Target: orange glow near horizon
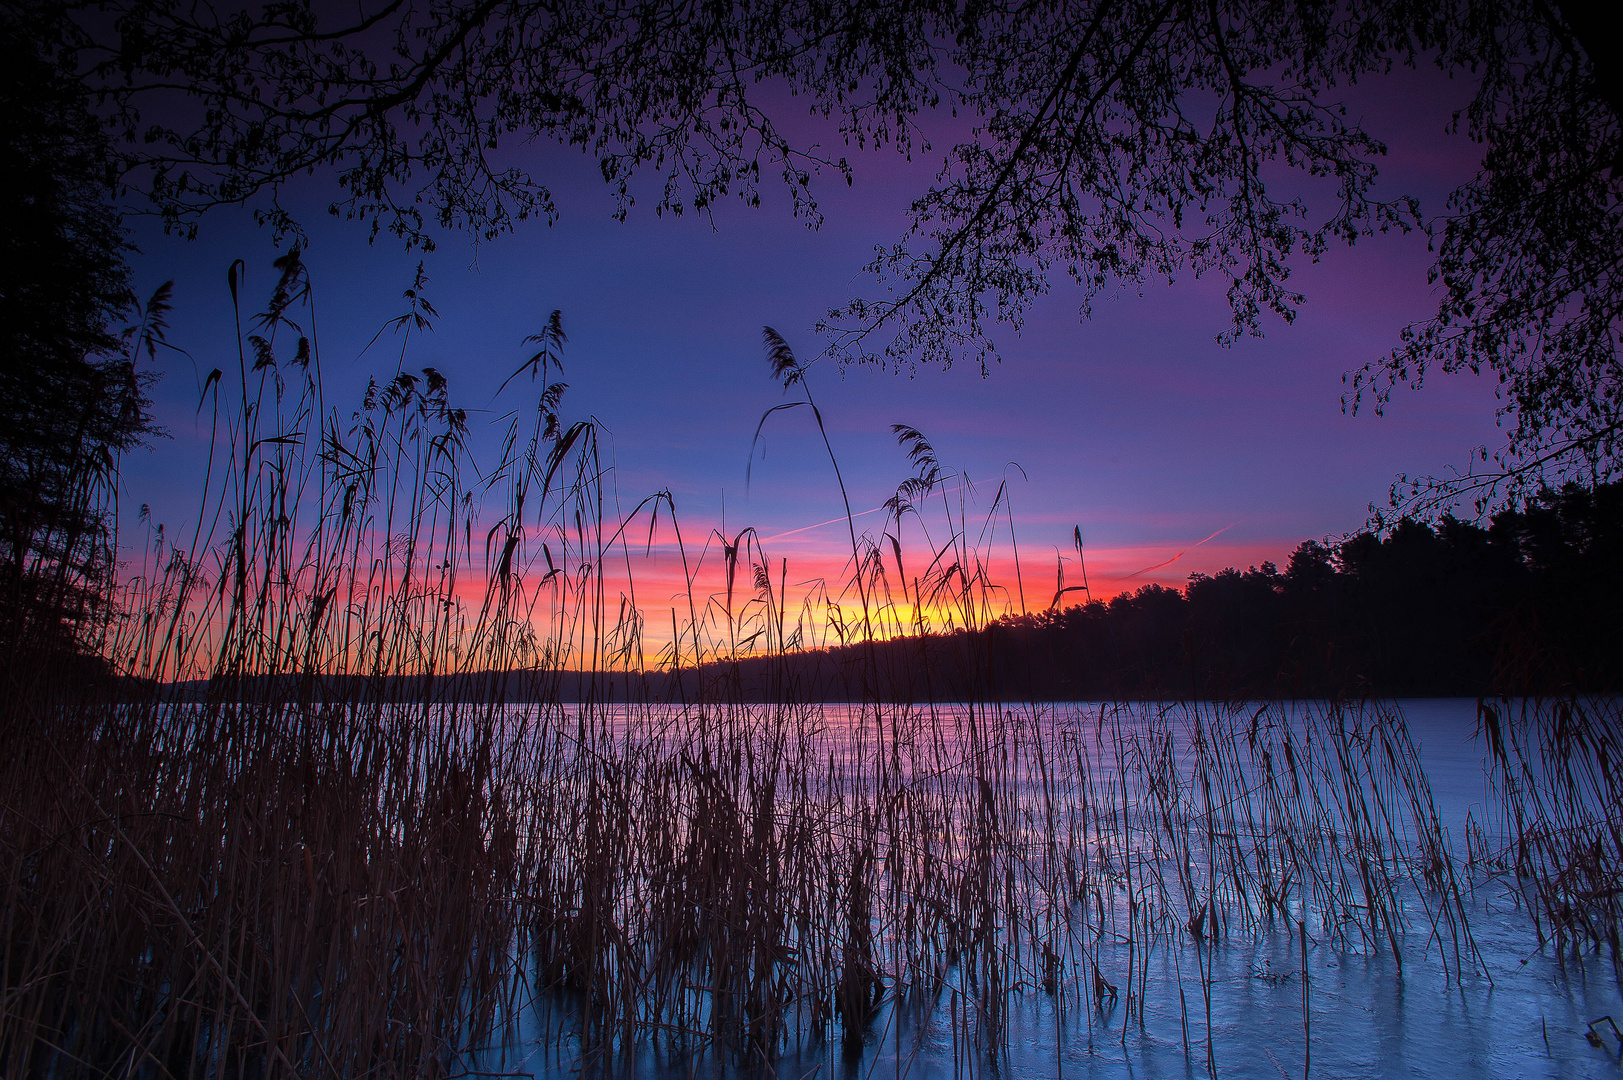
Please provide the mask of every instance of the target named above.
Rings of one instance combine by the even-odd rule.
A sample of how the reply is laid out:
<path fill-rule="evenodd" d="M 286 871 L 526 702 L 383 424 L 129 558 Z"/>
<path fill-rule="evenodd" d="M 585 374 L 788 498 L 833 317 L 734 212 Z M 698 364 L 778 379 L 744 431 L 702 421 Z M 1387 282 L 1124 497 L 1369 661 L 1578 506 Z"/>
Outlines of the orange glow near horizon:
<path fill-rule="evenodd" d="M 1085 564 L 1075 548 L 1021 544 L 1017 563 L 1005 520 L 968 539 L 907 515 L 900 529 L 882 507 L 853 516 L 864 568 L 860 588 L 855 577 L 848 522 L 844 517 L 764 533 L 748 528 L 724 537 L 714 525 L 683 524 L 681 544 L 666 515 L 651 528 L 645 515 L 604 533 L 607 543 L 587 560 L 555 534 L 520 541 L 505 586 L 516 599 L 505 617 L 529 627 L 541 652 L 562 666 L 649 670 L 792 649 L 818 649 L 862 640 L 981 627 L 999 618 L 1101 601 L 1151 585 L 1181 589 L 1190 575 L 1284 560 L 1286 543 L 1232 543 L 1229 525 L 1183 543 L 1084 547 Z M 438 624 L 442 610 L 465 629 L 480 626 L 499 598 L 504 584 L 493 575 L 496 556 L 476 547 L 451 571 L 424 563 L 412 572 L 415 618 Z M 298 638 L 312 599 L 305 584 L 295 586 L 278 637 Z M 331 622 L 320 628 L 322 669 L 365 667 L 345 650 L 330 652 Z M 363 601 L 373 620 L 389 617 L 388 601 Z M 221 618 L 218 608 L 198 615 L 201 624 Z M 195 678 L 207 672 L 190 670 L 172 677 Z M 390 571 L 398 582 L 405 567 Z"/>
<path fill-rule="evenodd" d="M 778 646 L 779 625 L 790 647 L 819 648 L 862 639 L 864 598 L 869 632 L 882 639 L 914 632 L 946 632 L 1008 616 L 1111 599 L 1152 584 L 1182 590 L 1191 574 L 1254 566 L 1269 560 L 1282 564 L 1292 543 L 1224 543 L 1229 526 L 1185 543 L 1085 548 L 1085 568 L 1074 550 L 1021 546 L 1019 563 L 1001 535 L 992 551 L 968 547 L 969 573 L 944 580 L 941 571 L 962 560 L 963 548 L 940 558 L 915 534 L 902 544 L 900 573 L 888 534 L 859 533 L 858 543 L 870 562 L 861 593 L 853 580 L 850 545 L 843 518 L 745 538 L 734 568 L 729 597 L 725 549 L 743 533 L 723 539 L 712 527 L 696 542 L 693 525 L 684 526 L 682 549 L 666 527 L 651 538 L 631 527 L 604 560 L 601 582 L 605 620 L 615 622 L 620 611 L 639 613 L 642 667 L 668 665 L 672 640 L 682 638 L 682 662 L 762 653 Z M 483 597 L 484 582 L 468 582 L 467 600 Z M 973 598 L 966 610 L 963 600 L 966 583 Z"/>

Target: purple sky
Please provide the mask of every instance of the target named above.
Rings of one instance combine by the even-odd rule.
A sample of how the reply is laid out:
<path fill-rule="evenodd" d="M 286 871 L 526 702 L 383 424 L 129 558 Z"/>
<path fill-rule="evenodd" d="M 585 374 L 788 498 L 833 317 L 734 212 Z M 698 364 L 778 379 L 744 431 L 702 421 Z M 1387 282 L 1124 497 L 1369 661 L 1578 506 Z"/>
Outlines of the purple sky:
<path fill-rule="evenodd" d="M 1094 591 L 1103 596 L 1150 581 L 1181 585 L 1190 572 L 1285 558 L 1299 541 L 1358 529 L 1398 472 L 1435 473 L 1465 462 L 1473 446 L 1497 443 L 1490 380 L 1437 375 L 1420 393 L 1399 393 L 1385 417 L 1342 415 L 1342 375 L 1392 348 L 1402 326 L 1435 310 L 1424 237 L 1375 237 L 1300 267 L 1292 282 L 1309 298 L 1294 326 L 1271 319 L 1264 337 L 1221 349 L 1214 340 L 1229 316 L 1218 282 L 1186 280 L 1100 300 L 1090 321 L 1077 320 L 1078 294 L 1059 282 L 1019 335 L 997 333 L 1004 361 L 985 378 L 969 367 L 904 374 L 818 362 L 811 376 L 857 510 L 878 507 L 910 471 L 889 430 L 898 421 L 921 428 L 946 463 L 974 480 L 983 514 L 1002 476 L 1009 476 L 1028 591 L 1048 602 L 1056 548 L 1068 552 L 1073 526 L 1083 529 Z M 891 154 L 859 156 L 853 188 L 828 175 L 816 187 L 827 221 L 814 233 L 793 218 L 779 193 L 768 187 L 760 210 L 725 202 L 711 218 L 658 219 L 640 206 L 620 225 L 590 161 L 552 146 L 526 158 L 555 192 L 564 218 L 480 245 L 449 235 L 427 259 L 430 295 L 442 315 L 435 334 L 412 343 L 405 367 L 435 366 L 450 378 L 453 401 L 469 411 L 481 460 L 495 456 L 495 418 L 534 393 L 521 379 L 498 401 L 492 393 L 526 355 L 520 343 L 556 307 L 564 312 L 569 417 L 595 416 L 613 437 L 619 491 L 627 505 L 668 486 L 691 536 L 719 525 L 754 525 L 791 564 L 791 577 L 824 572 L 846 547 L 844 523 L 804 529 L 840 516 L 839 494 L 807 416 L 776 416 L 747 491 L 744 471 L 756 420 L 783 395 L 767 375 L 760 327 L 774 325 L 805 359 L 822 348 L 811 327 L 828 308 L 875 287 L 857 273 L 874 246 L 899 237 L 908 200 L 925 188 L 946 143 L 908 163 Z M 202 238 L 190 244 L 138 225 L 140 288 L 176 278 L 178 307 L 169 338 L 197 359 L 169 355 L 155 393 L 159 421 L 172 437 L 133 455 L 124 470 L 127 515 L 144 502 L 173 529 L 193 514 L 208 428 L 195 412 L 202 373 L 235 365 L 225 267 L 238 256 L 249 265 L 244 308 L 259 305 L 273 281 L 274 244 L 242 211 L 207 217 Z M 369 375 L 392 375 L 399 342 L 389 336 L 361 355 L 379 325 L 399 312 L 417 260 L 386 236 L 369 246 L 362 226 L 327 220 L 320 183 L 308 189 L 309 252 L 329 400 L 352 409 Z M 1418 194 L 1432 214 L 1473 167 L 1475 147 L 1442 131 L 1465 89 L 1429 73 L 1401 72 L 1351 99 L 1393 151 L 1382 167 L 1382 191 Z"/>

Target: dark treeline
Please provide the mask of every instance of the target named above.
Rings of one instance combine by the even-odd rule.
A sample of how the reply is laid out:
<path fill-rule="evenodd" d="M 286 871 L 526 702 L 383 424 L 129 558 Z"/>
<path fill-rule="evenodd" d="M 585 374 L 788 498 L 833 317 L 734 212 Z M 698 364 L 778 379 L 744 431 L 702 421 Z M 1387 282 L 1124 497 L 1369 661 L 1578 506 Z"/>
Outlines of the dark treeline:
<path fill-rule="evenodd" d="M 888 700 L 1171 698 L 1175 697 L 1389 695 L 1433 696 L 1617 691 L 1623 679 L 1623 483 L 1589 489 L 1570 487 L 1493 517 L 1487 528 L 1448 517 L 1433 525 L 1406 519 L 1382 536 L 1364 532 L 1338 543 L 1303 542 L 1287 562 L 1192 577 L 1183 591 L 1152 585 L 1103 601 L 1003 619 L 980 631 L 912 638 L 711 668 L 706 676 L 733 680 L 749 698 L 772 698 L 788 694 L 861 700 L 867 682 Z"/>
<path fill-rule="evenodd" d="M 984 629 L 709 664 L 700 670 L 645 675 L 556 671 L 348 681 L 289 676 L 285 680 L 320 696 L 445 700 L 666 701 L 853 701 L 1076 700 L 1204 697 L 1464 696 L 1619 691 L 1623 679 L 1623 482 L 1590 489 L 1570 487 L 1494 517 L 1487 527 L 1446 517 L 1435 525 L 1404 520 L 1381 537 L 1365 531 L 1337 544 L 1304 541 L 1282 569 L 1272 564 L 1192 577 L 1183 591 L 1152 584 L 1113 599 L 1002 619 Z M 207 695 L 206 682 L 189 685 L 191 694 Z"/>

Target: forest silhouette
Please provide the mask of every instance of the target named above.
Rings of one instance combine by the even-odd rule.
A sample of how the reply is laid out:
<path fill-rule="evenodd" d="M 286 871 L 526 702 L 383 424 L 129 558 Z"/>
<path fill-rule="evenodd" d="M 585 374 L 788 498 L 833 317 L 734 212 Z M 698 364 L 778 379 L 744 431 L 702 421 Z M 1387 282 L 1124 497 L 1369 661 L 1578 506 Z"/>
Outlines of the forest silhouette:
<path fill-rule="evenodd" d="M 1623 594 L 1623 483 L 1548 492 L 1481 525 L 1447 516 L 1432 524 L 1407 518 L 1381 535 L 1363 531 L 1339 542 L 1303 541 L 1282 569 L 1272 563 L 1193 576 L 1182 591 L 1153 583 L 1103 600 L 1000 619 L 980 630 L 913 637 L 786 656 L 708 665 L 708 677 L 735 681 L 735 691 L 755 700 L 775 700 L 787 691 L 826 700 L 861 699 L 865 693 L 900 701 L 1169 699 L 1176 698 L 1523 695 L 1556 692 L 1602 693 L 1623 688 L 1623 632 L 1616 616 Z M 659 679 L 653 692 L 675 696 L 682 689 Z M 875 650 L 877 676 L 865 674 L 867 649 Z"/>

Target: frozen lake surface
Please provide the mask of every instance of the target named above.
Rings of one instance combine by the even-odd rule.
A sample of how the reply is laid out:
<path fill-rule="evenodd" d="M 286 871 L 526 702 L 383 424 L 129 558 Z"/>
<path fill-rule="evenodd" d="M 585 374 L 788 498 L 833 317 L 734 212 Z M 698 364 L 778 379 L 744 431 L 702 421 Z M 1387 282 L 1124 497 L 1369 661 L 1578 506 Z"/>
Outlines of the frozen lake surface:
<path fill-rule="evenodd" d="M 763 1075 L 855 1078 L 977 1076 L 1038 1077 L 1369 1077 L 1623 1077 L 1623 1047 L 1604 1017 L 1623 1018 L 1618 976 L 1610 951 L 1542 946 L 1510 877 L 1474 875 L 1463 895 L 1478 958 L 1458 972 L 1416 897 L 1406 899 L 1407 923 L 1392 950 L 1332 938 L 1310 924 L 1305 959 L 1300 928 L 1278 920 L 1213 941 L 1186 934 L 1151 942 L 1148 962 L 1117 934 L 1091 954 L 1125 999 L 1095 1006 L 1087 994 L 1055 996 L 1030 983 L 1012 988 L 1001 1046 L 975 1045 L 977 999 L 969 973 L 949 969 L 930 993 L 887 994 L 865 1031 L 860 1054 L 831 1033 L 785 1038 L 783 1055 L 769 1065 L 741 1063 L 670 1040 L 639 1038 L 631 1055 L 584 1061 L 570 1027 L 570 1002 L 559 994 L 538 993 L 505 1049 L 469 1065 L 492 1074 L 568 1077 L 587 1074 L 646 1078 Z M 1495 813 L 1475 700 L 1418 700 L 1399 703 L 1451 850 L 1462 859 L 1468 822 L 1478 828 Z M 861 721 L 849 707 L 827 706 L 826 726 L 835 729 Z M 1136 963 L 1140 985 L 1128 989 L 1126 971 Z M 1142 1009 L 1128 1008 L 1125 997 L 1138 992 Z M 1080 707 L 1052 706 L 1060 717 Z"/>

